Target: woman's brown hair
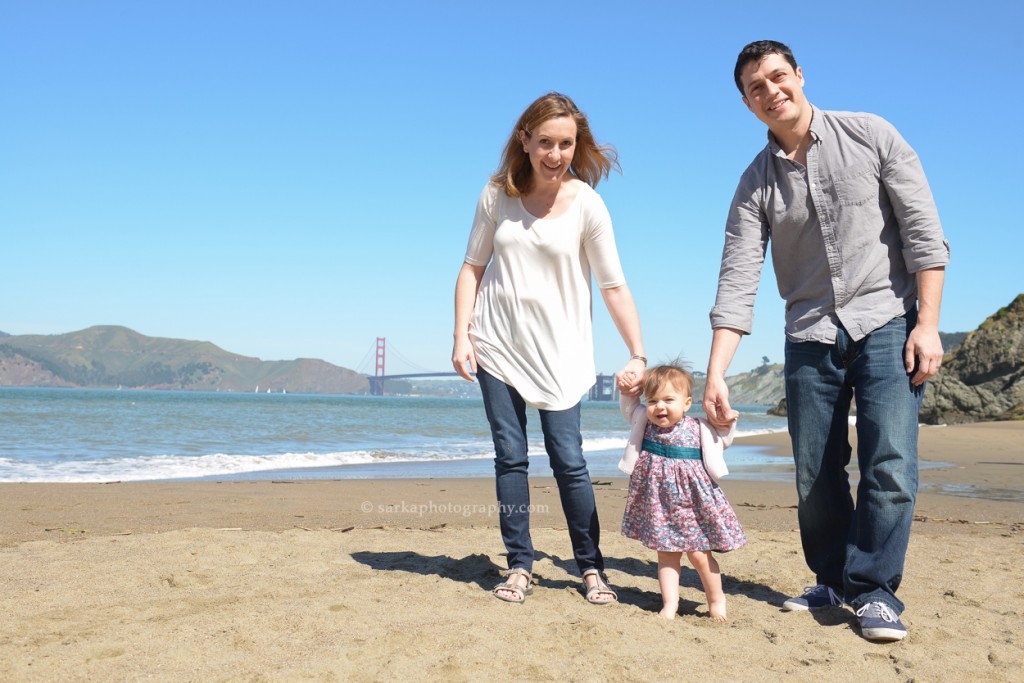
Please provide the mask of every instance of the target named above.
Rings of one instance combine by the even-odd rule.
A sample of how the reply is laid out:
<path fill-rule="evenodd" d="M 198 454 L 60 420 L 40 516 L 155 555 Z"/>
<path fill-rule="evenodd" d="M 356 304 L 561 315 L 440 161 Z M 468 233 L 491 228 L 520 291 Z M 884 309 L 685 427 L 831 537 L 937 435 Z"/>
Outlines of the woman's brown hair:
<path fill-rule="evenodd" d="M 594 139 L 587 118 L 568 96 L 555 92 L 551 92 L 539 98 L 529 105 L 519 118 L 503 150 L 500 166 L 491 177 L 492 181 L 510 197 L 516 197 L 528 194 L 533 188 L 533 172 L 528 155 L 523 148 L 523 138 L 529 138 L 540 125 L 553 118 L 568 117 L 573 119 L 577 127 L 575 150 L 570 172 L 592 187 L 596 186 L 602 177 L 607 178 L 613 168 L 621 173 L 616 150 L 612 145 L 599 145 Z"/>

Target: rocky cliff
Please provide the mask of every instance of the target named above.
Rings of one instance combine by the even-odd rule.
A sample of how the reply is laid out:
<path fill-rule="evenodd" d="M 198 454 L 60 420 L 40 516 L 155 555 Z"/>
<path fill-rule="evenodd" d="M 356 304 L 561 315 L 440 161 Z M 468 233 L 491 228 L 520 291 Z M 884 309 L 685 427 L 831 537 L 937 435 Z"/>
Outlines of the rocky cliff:
<path fill-rule="evenodd" d="M 930 381 L 921 410 L 921 422 L 932 424 L 1018 419 L 1024 419 L 1024 294 L 1020 294 L 1011 304 L 992 315 L 948 354 L 938 375 Z"/>
<path fill-rule="evenodd" d="M 738 406 L 776 405 L 783 398 L 785 391 L 782 364 L 765 364 L 751 371 L 726 377 L 726 382 L 729 388 L 729 396 L 730 404 Z M 695 385 L 693 391 L 695 403 L 699 404 L 703 397 L 706 378 L 698 375 L 695 379 Z"/>

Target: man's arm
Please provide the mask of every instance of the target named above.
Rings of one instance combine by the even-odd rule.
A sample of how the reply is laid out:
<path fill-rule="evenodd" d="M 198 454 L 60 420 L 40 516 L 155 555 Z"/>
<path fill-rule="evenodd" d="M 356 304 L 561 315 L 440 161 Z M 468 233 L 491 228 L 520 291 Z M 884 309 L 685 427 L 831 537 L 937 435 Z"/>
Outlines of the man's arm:
<path fill-rule="evenodd" d="M 949 246 L 944 237 L 941 223 L 931 190 L 919 158 L 916 153 L 893 126 L 883 119 L 877 118 L 873 131 L 876 136 L 882 162 L 881 179 L 898 223 L 904 263 L 910 273 L 919 273 L 924 270 L 945 267 L 949 261 Z"/>
<path fill-rule="evenodd" d="M 917 387 L 938 372 L 943 356 L 943 351 L 938 331 L 938 326 L 944 278 L 944 266 L 920 271 L 916 274 L 918 293 L 918 314 L 917 323 L 908 337 L 904 353 L 905 368 L 908 374 L 914 372 L 910 382 Z"/>
<path fill-rule="evenodd" d="M 949 246 L 944 237 L 936 206 L 919 158 L 916 153 L 893 126 L 883 119 L 878 119 L 875 131 L 883 164 L 881 177 L 898 222 L 903 249 L 903 259 L 909 272 L 915 273 L 919 307 L 917 324 L 909 336 L 904 351 L 905 368 L 915 386 L 919 385 L 936 374 L 940 366 L 943 352 L 938 332 L 938 326 L 945 267 L 949 260 Z"/>
<path fill-rule="evenodd" d="M 766 177 L 767 159 L 762 152 L 742 175 L 732 201 L 726 223 L 726 233 L 715 304 L 710 313 L 713 338 L 708 367 L 703 406 L 709 423 L 720 429 L 727 430 L 739 415 L 729 405 L 725 375 L 743 335 L 751 332 L 753 318 L 753 309 L 769 239 L 770 229 L 767 218 L 762 208 L 762 193 Z"/>
<path fill-rule="evenodd" d="M 706 386 L 704 392 L 703 407 L 708 417 L 708 422 L 718 429 L 728 430 L 738 417 L 738 412 L 732 409 L 728 400 L 728 388 L 725 382 L 725 375 L 742 337 L 742 332 L 729 328 L 716 328 L 714 332 L 707 372 Z"/>
<path fill-rule="evenodd" d="M 769 241 L 770 230 L 767 219 L 761 207 L 764 178 L 760 163 L 755 162 L 742 176 L 732 201 L 726 221 L 725 236 L 715 303 L 710 313 L 712 329 L 729 328 L 748 335 L 752 330 L 754 303 L 758 291 L 760 278 Z"/>

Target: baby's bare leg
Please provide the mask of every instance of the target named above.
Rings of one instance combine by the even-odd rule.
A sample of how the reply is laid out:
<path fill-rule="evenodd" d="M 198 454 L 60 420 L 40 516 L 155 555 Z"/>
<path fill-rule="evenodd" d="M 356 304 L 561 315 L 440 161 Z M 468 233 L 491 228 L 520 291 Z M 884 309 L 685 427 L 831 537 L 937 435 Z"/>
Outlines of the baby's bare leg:
<path fill-rule="evenodd" d="M 711 551 L 697 551 L 687 553 L 688 558 L 698 574 L 704 589 L 708 602 L 710 616 L 715 622 L 727 622 L 726 601 L 722 586 L 720 568 Z"/>
<path fill-rule="evenodd" d="M 663 607 L 659 614 L 663 618 L 674 619 L 678 611 L 679 597 L 680 568 L 682 552 L 668 552 L 658 551 L 658 578 L 663 600 Z"/>

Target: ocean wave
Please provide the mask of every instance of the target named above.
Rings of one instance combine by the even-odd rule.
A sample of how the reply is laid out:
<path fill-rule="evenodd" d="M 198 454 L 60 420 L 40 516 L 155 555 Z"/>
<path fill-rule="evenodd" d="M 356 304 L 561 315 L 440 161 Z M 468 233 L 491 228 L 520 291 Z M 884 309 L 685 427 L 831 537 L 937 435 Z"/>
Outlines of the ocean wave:
<path fill-rule="evenodd" d="M 180 455 L 176 454 L 78 459 L 18 460 L 0 457 L 0 483 L 94 483 L 118 481 L 141 481 L 193 479 L 241 475 L 279 470 L 286 471 L 344 467 L 355 465 L 385 465 L 406 463 L 480 460 L 493 458 L 493 445 L 483 440 L 395 449 L 366 449 L 321 453 L 311 452 L 301 453 L 291 452 L 263 455 L 217 453 L 198 455 Z M 618 452 L 626 446 L 625 435 L 591 434 L 584 438 L 582 446 L 585 453 Z M 546 457 L 542 440 L 529 443 L 529 453 L 534 457 Z M 746 434 L 760 433 L 773 430 L 751 431 Z"/>
<path fill-rule="evenodd" d="M 219 453 L 196 456 L 168 455 L 57 462 L 15 462 L 8 459 L 0 459 L 0 483 L 92 483 L 118 481 L 142 481 L 202 478 L 281 470 L 297 470 L 367 464 L 399 463 L 428 460 L 437 461 L 488 458 L 491 454 L 464 455 L 437 453 L 415 454 L 369 450 L 333 453 L 288 453 L 269 455 L 236 455 Z"/>

